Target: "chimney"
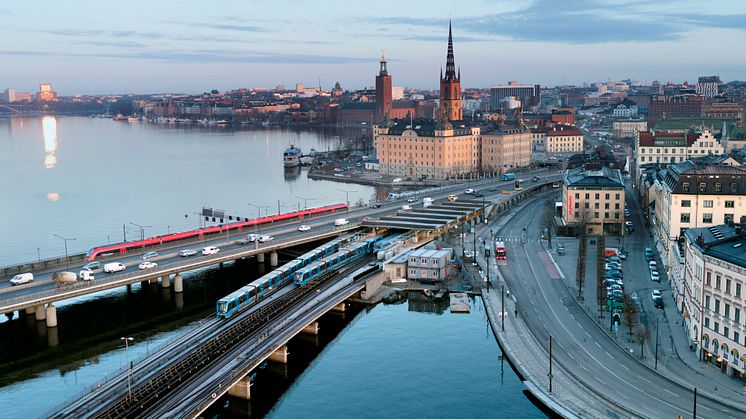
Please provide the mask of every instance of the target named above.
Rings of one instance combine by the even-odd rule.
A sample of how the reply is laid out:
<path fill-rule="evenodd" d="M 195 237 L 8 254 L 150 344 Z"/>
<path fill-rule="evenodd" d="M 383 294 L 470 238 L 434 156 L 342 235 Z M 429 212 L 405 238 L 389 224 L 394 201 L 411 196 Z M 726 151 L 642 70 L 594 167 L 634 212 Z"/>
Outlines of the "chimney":
<path fill-rule="evenodd" d="M 701 234 L 697 237 L 696 241 L 696 245 L 703 249 L 704 246 L 704 240 L 702 235 Z"/>

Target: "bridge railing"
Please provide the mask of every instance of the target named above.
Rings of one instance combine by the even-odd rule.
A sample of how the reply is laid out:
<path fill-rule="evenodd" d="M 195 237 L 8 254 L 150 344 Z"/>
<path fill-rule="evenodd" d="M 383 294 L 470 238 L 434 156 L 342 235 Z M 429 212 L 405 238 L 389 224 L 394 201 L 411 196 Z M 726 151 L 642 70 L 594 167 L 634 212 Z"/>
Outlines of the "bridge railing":
<path fill-rule="evenodd" d="M 81 263 L 85 257 L 85 253 L 77 253 L 68 256 L 67 261 L 64 256 L 45 259 L 8 266 L 0 267 L 0 275 L 4 276 L 8 276 L 26 272 L 35 271 L 53 267 L 62 266 L 68 263 Z"/>

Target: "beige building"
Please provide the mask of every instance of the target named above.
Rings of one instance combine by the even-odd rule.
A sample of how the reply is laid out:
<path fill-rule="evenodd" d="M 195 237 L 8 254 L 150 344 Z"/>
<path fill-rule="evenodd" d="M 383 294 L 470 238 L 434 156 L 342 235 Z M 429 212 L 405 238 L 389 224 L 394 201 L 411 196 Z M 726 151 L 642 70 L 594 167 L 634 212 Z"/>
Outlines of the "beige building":
<path fill-rule="evenodd" d="M 550 129 L 543 127 L 539 128 L 531 128 L 531 134 L 532 150 L 539 152 L 547 152 L 546 145 L 546 135 L 549 130 Z"/>
<path fill-rule="evenodd" d="M 618 121 L 613 121 L 613 133 L 615 138 L 636 138 L 638 132 L 643 131 L 647 131 L 647 121 L 643 120 L 622 120 Z"/>
<path fill-rule="evenodd" d="M 480 152 L 480 128 L 461 125 L 455 127 L 446 121 L 418 120 L 411 121 L 399 120 L 387 122 L 374 128 L 374 141 L 379 161 L 381 174 L 417 178 L 437 179 L 441 180 L 466 176 L 479 171 L 481 159 Z"/>
<path fill-rule="evenodd" d="M 525 129 L 516 127 L 496 126 L 498 127 L 482 128 L 481 145 L 481 171 L 485 172 L 502 173 L 509 172 L 516 168 L 529 166 L 532 152 L 532 142 L 531 133 Z"/>
<path fill-rule="evenodd" d="M 713 363 L 728 375 L 743 379 L 746 363 L 746 301 L 744 296 L 746 292 L 746 237 L 739 227 L 732 227 L 723 224 L 709 227 L 688 229 L 685 234 L 684 258 L 685 262 L 683 288 L 677 298 L 677 307 L 683 312 L 686 326 L 693 346 L 699 350 L 701 361 Z"/>
<path fill-rule="evenodd" d="M 547 131 L 545 140 L 546 144 L 546 152 L 552 154 L 566 154 L 582 153 L 584 150 L 583 134 L 574 127 L 561 125 L 557 125 L 551 128 L 553 129 Z"/>
<path fill-rule="evenodd" d="M 692 158 L 723 154 L 723 147 L 709 129 L 698 132 L 691 131 L 685 132 L 653 132 L 643 131 L 638 133 L 636 140 L 636 168 L 646 164 L 663 163 L 678 163 Z"/>
<path fill-rule="evenodd" d="M 714 164 L 699 159 L 670 165 L 656 174 L 648 196 L 654 197 L 655 207 L 651 222 L 655 240 L 665 268 L 677 289 L 682 289 L 683 267 L 684 263 L 678 246 L 679 240 L 683 240 L 684 233 L 688 228 L 709 227 L 724 223 L 741 222 L 741 217 L 746 216 L 746 169 L 732 165 Z"/>
<path fill-rule="evenodd" d="M 619 170 L 602 167 L 597 170 L 587 170 L 583 167 L 566 170 L 563 182 L 562 201 L 563 218 L 567 224 L 581 225 L 585 223 L 587 227 L 587 233 L 598 235 L 603 234 L 614 235 L 619 234 L 623 231 L 625 194 L 624 187 L 624 181 Z"/>

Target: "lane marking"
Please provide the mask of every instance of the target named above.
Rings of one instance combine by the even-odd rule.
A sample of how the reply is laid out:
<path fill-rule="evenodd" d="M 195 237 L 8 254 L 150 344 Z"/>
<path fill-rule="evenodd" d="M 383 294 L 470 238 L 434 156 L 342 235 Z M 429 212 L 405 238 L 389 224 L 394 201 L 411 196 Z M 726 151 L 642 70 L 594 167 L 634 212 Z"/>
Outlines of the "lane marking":
<path fill-rule="evenodd" d="M 677 397 L 681 397 L 679 395 L 669 390 L 664 388 L 664 391 L 668 392 L 668 393 L 673 395 Z"/>

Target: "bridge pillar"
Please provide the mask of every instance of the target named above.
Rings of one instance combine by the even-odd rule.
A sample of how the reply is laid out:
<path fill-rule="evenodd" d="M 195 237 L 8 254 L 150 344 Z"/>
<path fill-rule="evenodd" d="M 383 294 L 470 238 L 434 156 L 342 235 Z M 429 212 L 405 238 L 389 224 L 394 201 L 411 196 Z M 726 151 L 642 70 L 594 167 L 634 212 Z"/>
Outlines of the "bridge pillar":
<path fill-rule="evenodd" d="M 34 315 L 36 310 L 34 306 L 30 306 L 25 308 L 25 314 L 31 316 L 29 315 Z"/>
<path fill-rule="evenodd" d="M 170 286 L 170 275 L 163 275 L 161 278 L 161 286 L 164 288 L 169 288 Z"/>
<path fill-rule="evenodd" d="M 345 302 L 343 302 L 331 308 L 330 311 L 339 312 L 343 313 L 346 311 L 346 307 Z"/>
<path fill-rule="evenodd" d="M 183 292 L 183 279 L 180 273 L 176 273 L 174 277 L 174 292 L 179 293 Z"/>
<path fill-rule="evenodd" d="M 286 364 L 289 353 L 286 345 L 283 345 L 270 355 L 268 359 L 271 361 Z"/>
<path fill-rule="evenodd" d="M 313 322 L 308 325 L 302 329 L 302 333 L 313 335 L 318 335 L 319 333 L 319 323 L 317 322 Z"/>
<path fill-rule="evenodd" d="M 44 305 L 43 304 L 41 305 L 37 305 L 35 308 L 35 317 L 37 321 L 45 320 L 46 318 L 46 310 Z"/>
<path fill-rule="evenodd" d="M 151 278 L 147 281 L 151 284 L 157 284 L 158 280 L 157 276 L 152 278 Z"/>
<path fill-rule="evenodd" d="M 264 263 L 265 261 L 265 254 L 263 253 L 258 253 L 256 257 L 257 257 L 257 262 L 260 263 Z"/>
<path fill-rule="evenodd" d="M 270 255 L 270 264 L 273 268 L 274 267 L 278 266 L 278 256 L 277 252 L 271 252 Z"/>
<path fill-rule="evenodd" d="M 228 389 L 228 395 L 245 400 L 250 400 L 250 388 L 252 384 L 248 375 L 241 379 L 235 384 Z"/>
<path fill-rule="evenodd" d="M 48 328 L 55 328 L 58 324 L 57 320 L 56 311 L 56 307 L 51 303 L 47 305 L 46 310 L 46 324 Z"/>

